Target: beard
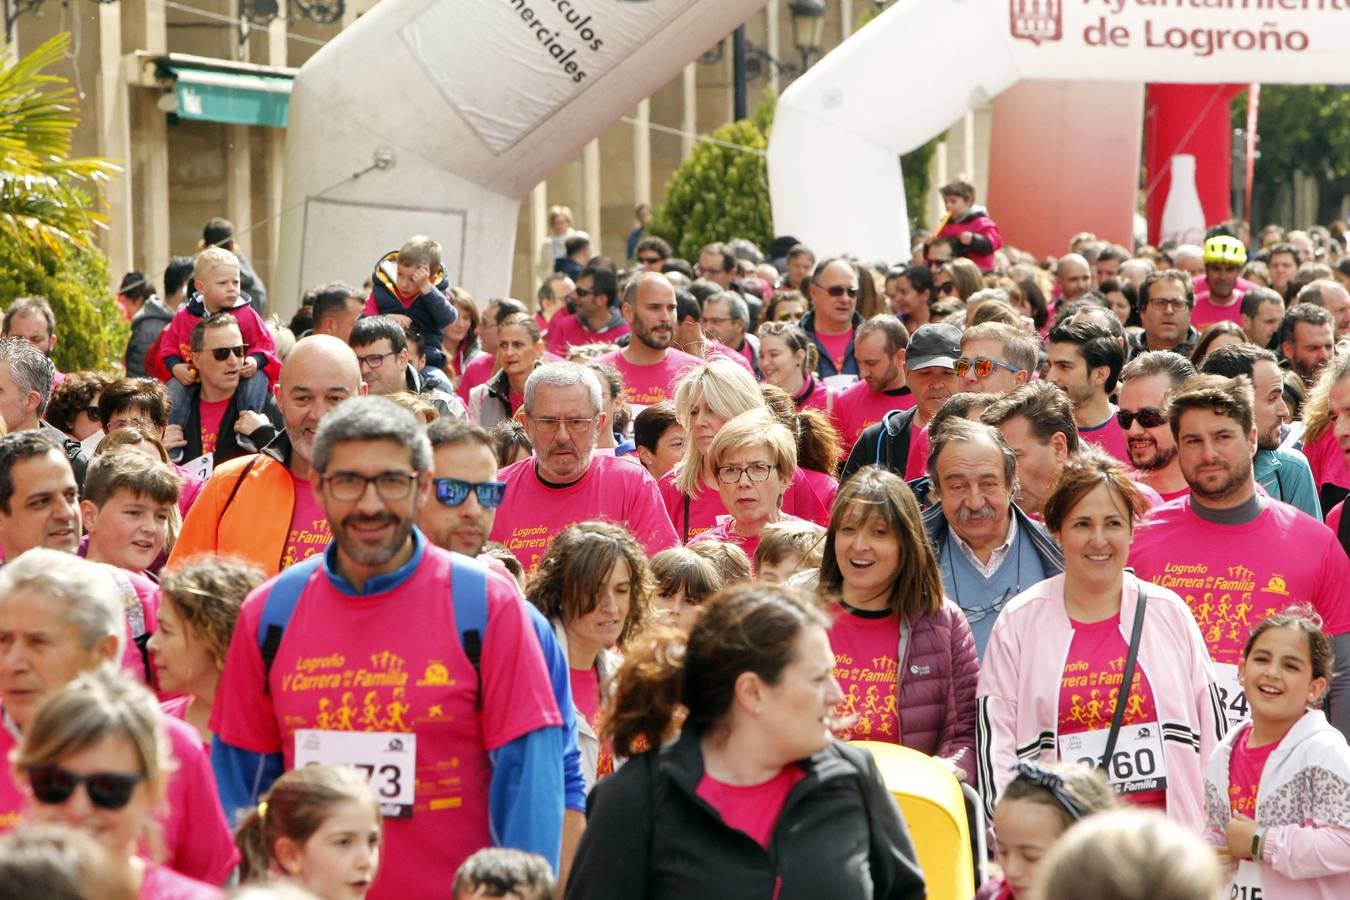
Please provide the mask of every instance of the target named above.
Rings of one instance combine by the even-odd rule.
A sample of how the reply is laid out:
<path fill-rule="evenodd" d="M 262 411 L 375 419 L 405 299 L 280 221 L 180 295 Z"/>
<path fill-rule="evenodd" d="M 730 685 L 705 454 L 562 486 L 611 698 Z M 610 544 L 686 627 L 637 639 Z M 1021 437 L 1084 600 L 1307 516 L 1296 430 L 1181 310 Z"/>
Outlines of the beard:
<path fill-rule="evenodd" d="M 380 566 L 392 560 L 404 546 L 410 535 L 413 525 L 412 520 L 386 513 L 374 516 L 350 515 L 341 520 L 333 535 L 342 551 L 357 564 L 365 566 Z M 354 537 L 350 529 L 353 523 L 372 523 L 376 522 L 394 524 L 393 532 L 388 539 L 375 544 L 368 543 Z"/>
<path fill-rule="evenodd" d="M 653 350 L 663 350 L 669 348 L 673 339 L 673 329 L 657 333 L 639 324 L 636 318 L 631 330 L 633 334 L 642 344 Z"/>
<path fill-rule="evenodd" d="M 1223 479 L 1215 486 L 1206 486 L 1200 480 L 1200 472 L 1193 475 L 1183 472 L 1192 494 L 1204 500 L 1218 501 L 1225 500 L 1251 482 L 1252 466 L 1250 458 L 1244 463 L 1239 463 L 1236 468 L 1225 465 Z M 1205 475 L 1212 474 L 1212 470 Z"/>
<path fill-rule="evenodd" d="M 1176 457 L 1178 452 L 1176 447 L 1161 448 L 1154 439 L 1152 459 L 1142 462 L 1136 459 L 1133 446 L 1127 446 L 1127 451 L 1130 457 L 1131 464 L 1137 469 L 1143 472 L 1157 471 L 1167 467 Z"/>

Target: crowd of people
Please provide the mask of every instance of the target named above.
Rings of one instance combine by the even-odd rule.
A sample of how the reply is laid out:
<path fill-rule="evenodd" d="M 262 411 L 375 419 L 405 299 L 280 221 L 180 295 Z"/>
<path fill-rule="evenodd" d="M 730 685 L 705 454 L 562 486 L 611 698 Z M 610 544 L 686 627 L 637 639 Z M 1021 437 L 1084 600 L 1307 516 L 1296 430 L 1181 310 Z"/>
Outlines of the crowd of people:
<path fill-rule="evenodd" d="M 1213 227 L 1201 245 L 1125 248 L 1083 233 L 1060 259 L 1040 260 L 1007 245 L 968 183 L 943 186 L 949 216 L 896 267 L 816 254 L 788 237 L 765 249 L 738 238 L 678 260 L 663 239 L 635 231 L 622 265 L 597 254 L 558 209 L 534 298 L 480 300 L 448 282 L 435 239 L 417 235 L 375 262 L 368 284 L 318 286 L 285 325 L 243 283 L 262 288 L 222 219 L 210 223 L 198 254 L 169 264 L 162 294 L 131 272 L 118 295 L 133 326 L 122 372 L 57 372 L 50 358 L 61 328 L 42 297 L 6 298 L 0 354 L 0 751 L 0 883 L 45 896 L 174 898 L 247 897 L 924 897 L 923 858 L 949 851 L 908 828 L 869 743 L 897 744 L 929 757 L 980 798 L 961 821 L 992 829 L 993 867 L 971 873 L 980 898 L 1119 896 L 1343 897 L 1350 891 L 1350 515 L 1350 257 L 1343 232 Z"/>

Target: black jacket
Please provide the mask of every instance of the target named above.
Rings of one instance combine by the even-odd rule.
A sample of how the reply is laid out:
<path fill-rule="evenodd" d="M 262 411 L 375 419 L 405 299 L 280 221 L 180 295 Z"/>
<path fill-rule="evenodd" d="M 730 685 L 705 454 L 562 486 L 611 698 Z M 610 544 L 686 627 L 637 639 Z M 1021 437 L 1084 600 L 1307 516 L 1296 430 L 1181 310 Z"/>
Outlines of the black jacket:
<path fill-rule="evenodd" d="M 892 471 L 900 477 L 905 478 L 910 446 L 917 407 L 888 412 L 881 421 L 865 428 L 854 445 L 840 473 L 839 482 L 844 483 L 856 470 L 869 465 L 879 465 Z"/>
<path fill-rule="evenodd" d="M 253 446 L 239 444 L 242 436 L 235 433 L 234 427 L 240 413 L 237 403 L 239 395 L 235 393 L 221 418 L 213 458 L 213 465 L 217 466 L 231 459 L 255 452 L 270 443 L 282 429 L 283 423 L 279 409 L 272 395 L 268 394 L 264 408 L 260 411 L 272 424 L 261 426 L 245 439 Z M 182 460 L 190 461 L 203 455 L 201 432 L 200 384 L 194 384 L 187 389 L 190 398 L 189 417 L 183 428 L 183 434 L 187 443 L 182 449 Z"/>
<path fill-rule="evenodd" d="M 581 900 L 724 900 L 895 900 L 926 897 L 924 883 L 905 824 L 869 753 L 838 742 L 800 763 L 806 774 L 789 792 L 767 851 L 744 833 L 727 826 L 715 809 L 695 794 L 704 772 L 698 731 L 688 726 L 675 744 L 638 756 L 595 786 L 588 802 L 588 822 L 567 884 L 566 897 Z"/>

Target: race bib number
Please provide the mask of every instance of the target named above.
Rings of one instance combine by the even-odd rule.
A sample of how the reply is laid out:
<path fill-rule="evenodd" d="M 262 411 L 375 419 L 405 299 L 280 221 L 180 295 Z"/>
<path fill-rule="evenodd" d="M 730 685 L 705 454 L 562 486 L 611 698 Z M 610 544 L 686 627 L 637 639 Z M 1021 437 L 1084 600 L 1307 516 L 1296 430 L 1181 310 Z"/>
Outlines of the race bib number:
<path fill-rule="evenodd" d="M 382 815 L 387 818 L 411 819 L 413 812 L 415 780 L 416 736 L 410 733 L 329 731 L 312 729 L 298 729 L 295 733 L 294 765 L 298 767 L 314 764 L 346 764 L 364 773 L 379 802 Z"/>
<path fill-rule="evenodd" d="M 1060 736 L 1058 741 L 1060 758 L 1067 761 L 1075 761 L 1101 769 L 1118 794 L 1163 790 L 1167 787 L 1166 763 L 1162 748 L 1160 728 L 1157 721 L 1121 726 L 1114 752 L 1110 760 L 1103 759 L 1110 729 L 1104 729 Z"/>
<path fill-rule="evenodd" d="M 1230 900 L 1263 900 L 1261 869 L 1260 864 L 1252 860 L 1241 860 L 1232 881 L 1229 896 Z"/>
<path fill-rule="evenodd" d="M 1214 663 L 1221 700 L 1230 726 L 1246 720 L 1249 716 L 1249 706 L 1242 687 L 1238 680 L 1238 667 L 1233 664 Z"/>
<path fill-rule="evenodd" d="M 181 467 L 195 476 L 203 480 L 208 479 L 213 469 L 213 453 L 208 453 L 182 464 Z"/>

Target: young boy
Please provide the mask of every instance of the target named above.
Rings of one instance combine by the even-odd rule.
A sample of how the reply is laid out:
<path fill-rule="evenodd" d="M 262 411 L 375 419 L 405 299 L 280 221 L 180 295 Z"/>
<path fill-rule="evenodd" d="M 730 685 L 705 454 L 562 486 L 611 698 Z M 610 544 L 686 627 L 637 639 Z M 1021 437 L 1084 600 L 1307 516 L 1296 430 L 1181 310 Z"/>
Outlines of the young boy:
<path fill-rule="evenodd" d="M 984 272 L 990 272 L 994 266 L 993 255 L 1003 244 L 999 229 L 984 207 L 973 204 L 976 194 L 973 186 L 966 181 L 958 180 L 942 186 L 939 190 L 948 213 L 933 238 L 951 237 L 959 243 L 961 255 L 975 263 Z"/>
<path fill-rule="evenodd" d="M 198 322 L 210 314 L 227 310 L 236 317 L 248 353 L 240 373 L 239 408 L 261 412 L 268 396 L 270 384 L 275 383 L 280 371 L 280 361 L 276 356 L 274 339 L 262 319 L 252 307 L 250 298 L 240 290 L 240 266 L 234 254 L 220 247 L 209 247 L 196 254 L 193 276 L 196 292 L 176 313 L 162 336 L 160 351 L 163 364 L 172 376 L 167 383 L 171 405 L 170 424 L 183 426 L 187 421 L 189 400 L 187 387 L 199 382 L 199 374 L 191 362 L 191 335 Z"/>
<path fill-rule="evenodd" d="M 365 316 L 388 315 L 406 329 L 411 323 L 424 336 L 427 365 L 443 370 L 445 363 L 442 339 L 442 330 L 457 319 L 457 312 L 443 292 L 449 286 L 441 262 L 441 245 L 428 237 L 419 235 L 411 238 L 397 251 L 388 253 L 376 264 L 372 278 L 372 289 L 362 312 Z"/>
<path fill-rule="evenodd" d="M 811 522 L 792 521 L 773 523 L 764 527 L 753 561 L 756 581 L 768 584 L 783 584 L 796 573 L 808 570 L 818 570 L 822 559 L 825 529 Z"/>
<path fill-rule="evenodd" d="M 85 496 L 80 509 L 89 536 L 85 556 L 92 561 L 105 563 L 130 572 L 143 573 L 150 568 L 165 547 L 171 520 L 175 519 L 181 480 L 171 468 L 136 452 L 116 451 L 96 457 L 91 463 L 86 476 Z"/>

